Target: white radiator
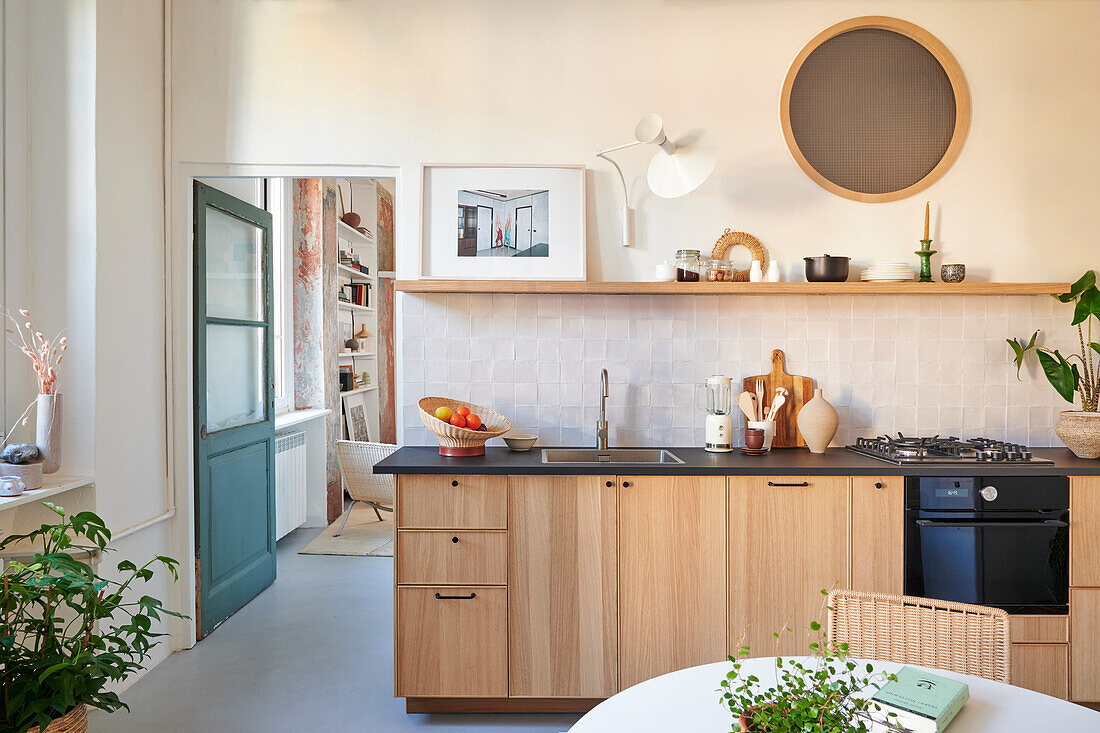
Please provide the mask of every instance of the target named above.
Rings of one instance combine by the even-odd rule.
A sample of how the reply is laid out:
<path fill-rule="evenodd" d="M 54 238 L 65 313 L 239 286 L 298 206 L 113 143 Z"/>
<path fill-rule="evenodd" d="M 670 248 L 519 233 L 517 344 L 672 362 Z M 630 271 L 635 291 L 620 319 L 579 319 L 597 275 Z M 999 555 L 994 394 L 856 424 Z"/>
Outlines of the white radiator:
<path fill-rule="evenodd" d="M 276 436 L 275 444 L 275 497 L 276 539 L 281 538 L 306 521 L 306 435 L 304 431 Z"/>

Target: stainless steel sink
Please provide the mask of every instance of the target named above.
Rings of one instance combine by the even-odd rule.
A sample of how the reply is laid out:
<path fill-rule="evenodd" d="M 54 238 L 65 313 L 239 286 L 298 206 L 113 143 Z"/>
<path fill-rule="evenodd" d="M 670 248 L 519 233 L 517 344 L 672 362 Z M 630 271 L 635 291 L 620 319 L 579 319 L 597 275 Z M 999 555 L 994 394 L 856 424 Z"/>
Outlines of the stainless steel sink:
<path fill-rule="evenodd" d="M 683 464 L 682 460 L 670 451 L 662 449 L 608 449 L 604 450 L 590 449 L 542 449 L 542 463 L 609 464 Z"/>

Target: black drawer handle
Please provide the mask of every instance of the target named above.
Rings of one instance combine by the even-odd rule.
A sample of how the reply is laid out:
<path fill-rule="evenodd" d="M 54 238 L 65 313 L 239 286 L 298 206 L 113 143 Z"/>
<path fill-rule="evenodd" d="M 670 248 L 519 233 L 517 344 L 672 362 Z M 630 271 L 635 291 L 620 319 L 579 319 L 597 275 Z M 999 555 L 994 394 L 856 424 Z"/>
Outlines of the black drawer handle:
<path fill-rule="evenodd" d="M 451 485 L 452 487 L 456 487 L 459 485 L 457 480 L 452 480 Z"/>
<path fill-rule="evenodd" d="M 768 481 L 767 484 L 768 486 L 777 487 L 806 487 L 810 486 L 809 482 L 804 481 L 796 483 L 779 483 Z"/>
<path fill-rule="evenodd" d="M 630 483 L 626 481 L 625 480 L 622 484 L 622 485 L 624 488 L 628 488 L 630 487 Z"/>
<path fill-rule="evenodd" d="M 472 592 L 469 595 L 463 596 L 442 595 L 436 591 L 435 596 L 436 599 L 445 600 L 470 600 L 476 598 L 476 593 Z"/>
<path fill-rule="evenodd" d="M 457 536 L 453 536 L 451 541 L 453 542 L 451 543 L 457 543 L 459 542 L 459 538 Z"/>
<path fill-rule="evenodd" d="M 613 486 L 613 482 L 611 481 L 607 481 L 605 485 L 607 486 L 605 487 L 611 487 Z"/>
<path fill-rule="evenodd" d="M 874 487 L 877 489 L 883 489 L 885 485 L 881 482 L 875 482 Z"/>
<path fill-rule="evenodd" d="M 966 529 L 971 528 L 1032 528 L 1069 527 L 1068 523 L 1060 520 L 1019 521 L 1013 522 L 960 520 L 950 521 L 939 521 L 924 519 L 918 519 L 915 523 L 921 527 Z"/>

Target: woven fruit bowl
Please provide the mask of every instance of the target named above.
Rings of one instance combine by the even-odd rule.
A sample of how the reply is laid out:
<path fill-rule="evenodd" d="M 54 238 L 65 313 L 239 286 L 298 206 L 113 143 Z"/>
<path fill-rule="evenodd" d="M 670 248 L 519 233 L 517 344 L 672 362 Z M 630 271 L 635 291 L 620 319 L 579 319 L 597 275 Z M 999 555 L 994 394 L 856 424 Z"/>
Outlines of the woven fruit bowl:
<path fill-rule="evenodd" d="M 491 438 L 498 437 L 511 430 L 511 422 L 502 415 L 488 408 L 459 400 L 439 397 L 423 397 L 418 403 L 421 418 L 424 424 L 438 437 L 440 455 L 455 457 L 479 456 L 485 454 L 485 442 Z M 481 418 L 485 431 L 477 431 L 456 427 L 433 416 L 437 408 L 442 406 L 454 408 L 465 406 Z"/>

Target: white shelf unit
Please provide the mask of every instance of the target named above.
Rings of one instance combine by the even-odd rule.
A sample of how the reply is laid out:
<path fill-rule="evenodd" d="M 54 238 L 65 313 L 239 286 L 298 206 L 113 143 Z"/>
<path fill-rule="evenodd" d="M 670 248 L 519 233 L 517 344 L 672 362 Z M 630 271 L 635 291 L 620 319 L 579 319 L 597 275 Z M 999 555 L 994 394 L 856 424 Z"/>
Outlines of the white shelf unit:
<path fill-rule="evenodd" d="M 341 287 L 350 283 L 361 283 L 370 285 L 370 298 L 368 307 L 337 300 L 337 316 L 338 326 L 342 334 L 350 323 L 352 335 L 364 326 L 372 335 L 358 352 L 345 351 L 341 341 L 338 363 L 342 367 L 350 366 L 357 375 L 367 372 L 371 379 L 371 384 L 340 393 L 339 410 L 340 418 L 340 438 L 348 439 L 347 424 L 344 415 L 344 397 L 362 394 L 366 404 L 367 424 L 370 441 L 380 441 L 380 415 L 378 389 L 377 347 L 378 327 L 377 312 L 375 301 L 378 295 L 377 278 L 377 253 L 376 242 L 373 236 L 368 236 L 340 221 L 337 226 L 338 242 L 338 251 L 350 253 L 358 258 L 359 263 L 368 267 L 368 274 L 350 266 L 337 263 L 337 274 Z M 373 226 L 375 217 L 368 212 L 362 212 L 364 223 L 369 227 Z M 342 179 L 339 183 L 346 188 L 350 183 Z"/>

